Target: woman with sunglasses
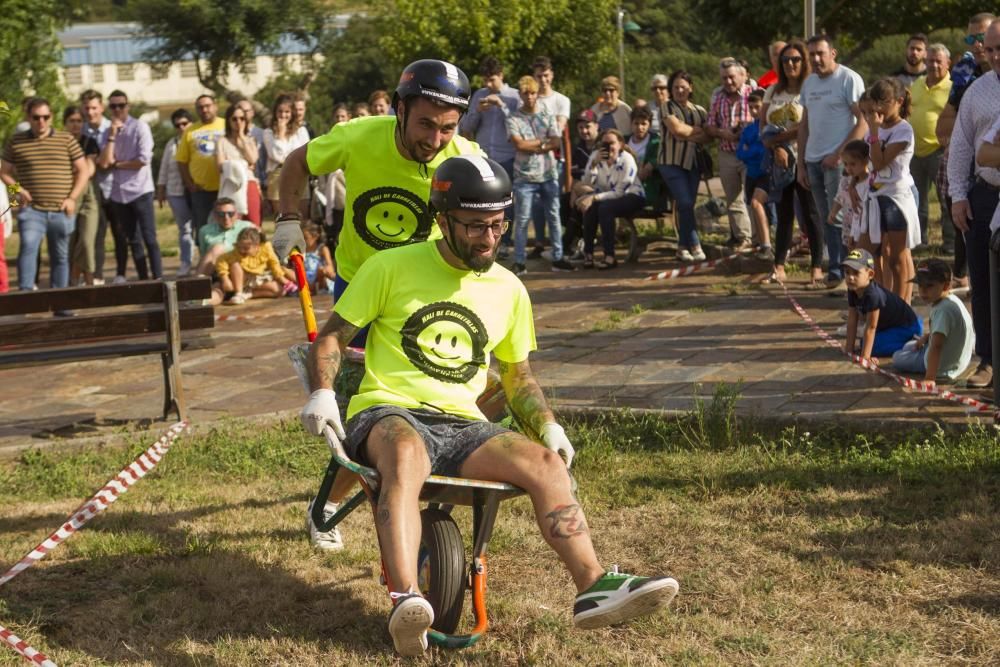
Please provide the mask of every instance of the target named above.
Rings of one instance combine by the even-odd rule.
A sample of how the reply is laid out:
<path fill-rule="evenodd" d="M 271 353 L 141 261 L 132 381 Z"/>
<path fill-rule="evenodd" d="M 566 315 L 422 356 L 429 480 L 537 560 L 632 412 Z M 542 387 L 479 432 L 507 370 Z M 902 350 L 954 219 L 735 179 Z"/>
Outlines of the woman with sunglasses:
<path fill-rule="evenodd" d="M 76 138 L 87 160 L 89 174 L 86 188 L 77 200 L 76 226 L 70 240 L 70 285 L 78 285 L 82 279 L 84 285 L 94 285 L 96 265 L 95 245 L 99 218 L 99 205 L 92 178 L 96 172 L 96 161 L 100 153 L 97 141 L 92 137 L 83 133 L 84 119 L 82 111 L 78 106 L 69 106 L 63 111 L 63 128 Z"/>
<path fill-rule="evenodd" d="M 631 123 L 631 114 L 632 108 L 626 103 L 620 99 L 621 84 L 618 78 L 614 76 L 607 76 L 602 80 L 601 85 L 603 95 L 601 99 L 591 107 L 598 119 L 599 130 L 616 129 L 623 134 L 630 131 Z"/>
<path fill-rule="evenodd" d="M 578 186 L 574 206 L 583 213 L 584 233 L 584 268 L 595 268 L 593 254 L 597 228 L 600 226 L 604 259 L 596 265 L 599 270 L 614 269 L 617 265 L 614 248 L 615 238 L 615 222 L 618 217 L 625 217 L 642 208 L 645 203 L 643 184 L 639 178 L 636 161 L 621 132 L 616 129 L 608 129 L 603 131 L 598 144 L 599 148 L 591 156 L 585 168 L 582 183 Z"/>
<path fill-rule="evenodd" d="M 193 231 L 193 218 L 189 193 L 185 188 L 175 157 L 179 142 L 193 121 L 192 113 L 180 107 L 171 114 L 171 123 L 175 130 L 175 136 L 168 141 L 163 150 L 157 178 L 156 196 L 161 209 L 165 202 L 169 205 L 178 229 L 180 265 L 176 277 L 184 277 L 190 273 L 193 265 L 193 250 L 195 246 Z"/>
<path fill-rule="evenodd" d="M 218 144 L 216 152 L 216 161 L 222 176 L 220 183 L 220 196 L 229 196 L 239 203 L 238 210 L 256 227 L 261 227 L 261 192 L 254 169 L 259 156 L 257 144 L 250 133 L 249 119 L 241 105 L 229 106 L 225 114 L 225 134 Z M 226 162 L 231 163 L 230 170 L 239 169 L 245 174 L 243 180 L 244 186 L 227 192 Z"/>
<path fill-rule="evenodd" d="M 763 282 L 784 282 L 786 278 L 785 265 L 791 244 L 796 210 L 795 201 L 798 196 L 803 235 L 808 238 L 811 260 L 811 285 L 824 286 L 822 265 L 823 255 L 823 232 L 812 194 L 795 179 L 796 144 L 798 129 L 803 113 L 800 92 L 803 83 L 810 73 L 810 65 L 805 44 L 800 40 L 791 40 L 779 53 L 778 82 L 766 91 L 760 117 L 764 145 L 769 150 L 771 199 L 777 201 L 777 227 L 775 240 L 773 272 Z"/>

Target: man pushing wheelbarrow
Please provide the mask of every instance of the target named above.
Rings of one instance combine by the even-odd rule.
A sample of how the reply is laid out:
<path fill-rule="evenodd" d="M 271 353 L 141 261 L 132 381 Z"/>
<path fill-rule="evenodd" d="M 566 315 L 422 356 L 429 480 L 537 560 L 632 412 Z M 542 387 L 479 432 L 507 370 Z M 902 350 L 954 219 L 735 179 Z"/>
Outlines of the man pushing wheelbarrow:
<path fill-rule="evenodd" d="M 311 348 L 307 364 L 311 395 L 300 416 L 310 433 L 335 437 L 350 460 L 375 469 L 380 477 L 374 516 L 385 575 L 393 604 L 387 625 L 398 653 L 417 656 L 427 649 L 427 632 L 434 620 L 433 606 L 419 593 L 418 564 L 421 539 L 420 493 L 431 474 L 507 483 L 523 489 L 530 497 L 542 536 L 564 563 L 578 591 L 573 609 L 575 625 L 590 630 L 652 613 L 669 604 L 678 591 L 678 583 L 670 577 L 641 577 L 605 570 L 595 554 L 584 513 L 574 495 L 568 469 L 575 452 L 532 375 L 527 356 L 536 348 L 530 300 L 522 282 L 495 261 L 501 236 L 510 223 L 503 216 L 512 199 L 510 178 L 499 164 L 479 155 L 450 157 L 435 170 L 429 202 L 441 239 L 389 249 L 367 258 L 336 303 L 333 313 Z M 491 354 L 497 357 L 502 385 L 511 408 L 528 430 L 538 433 L 544 445 L 486 420 L 475 401 L 485 388 Z M 346 426 L 342 424 L 333 384 L 349 342 L 365 325 L 370 327 L 360 391 L 349 401 Z"/>

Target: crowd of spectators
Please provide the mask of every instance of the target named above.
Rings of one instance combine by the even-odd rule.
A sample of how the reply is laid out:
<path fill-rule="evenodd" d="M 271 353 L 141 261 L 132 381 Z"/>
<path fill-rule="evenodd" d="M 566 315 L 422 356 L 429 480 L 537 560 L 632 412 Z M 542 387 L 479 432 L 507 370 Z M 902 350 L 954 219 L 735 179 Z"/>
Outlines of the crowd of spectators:
<path fill-rule="evenodd" d="M 872 282 L 908 306 L 917 272 L 913 253 L 929 245 L 931 186 L 940 202 L 941 253 L 950 263 L 949 291 L 970 286 L 978 367 L 969 384 L 986 387 L 991 378 L 988 242 L 998 198 L 997 121 L 1000 104 L 1000 23 L 985 12 L 970 18 L 962 56 L 918 33 L 908 39 L 901 68 L 869 84 L 839 61 L 835 41 L 824 34 L 772 43 L 767 50 L 772 68 L 755 79 L 743 60 L 720 58 L 718 85 L 713 91 L 695 90 L 692 75 L 681 69 L 651 77 L 648 98 L 625 102 L 618 77 L 604 76 L 594 103 L 573 115 L 569 98 L 557 91 L 551 59 L 538 57 L 527 74 L 506 80 L 503 63 L 489 56 L 480 63 L 481 88 L 475 91 L 458 130 L 504 167 L 514 182 L 515 198 L 500 255 L 518 276 L 528 272 L 527 259 L 546 255 L 553 271 L 615 268 L 615 219 L 673 209 L 679 262 L 705 260 L 695 207 L 702 182 L 717 174 L 723 191 L 730 251 L 751 254 L 773 267 L 763 282 L 787 282 L 786 264 L 793 252 L 808 251 L 810 268 L 805 289 L 828 290 L 842 285 L 859 260 L 844 261 L 850 251 L 865 251 L 872 259 Z M 305 97 L 279 93 L 263 126 L 255 124 L 255 104 L 245 99 L 228 104 L 220 118 L 218 101 L 207 93 L 194 101 L 194 113 L 179 108 L 169 118 L 177 133 L 165 145 L 155 182 L 152 169 L 153 141 L 149 126 L 131 114 L 127 95 L 115 90 L 107 97 L 90 89 L 62 113 L 64 132 L 54 129 L 51 104 L 33 97 L 23 107 L 26 125 L 7 142 L 2 155 L 2 179 L 19 185 L 17 287 L 36 290 L 41 241 L 47 238 L 52 287 L 104 282 L 104 237 L 110 228 L 115 248 L 115 283 L 125 282 L 130 251 L 137 277 L 158 279 L 164 274 L 155 228 L 154 200 L 170 206 L 179 234 L 180 274 L 215 274 L 229 303 L 238 294 L 276 295 L 284 292 L 285 278 L 269 267 L 251 290 L 234 290 L 242 272 L 268 266 L 268 247 L 260 228 L 277 207 L 279 178 L 286 157 L 317 134 L 305 121 Z M 316 180 L 300 207 L 302 219 L 318 224 L 310 229 L 312 282 L 321 290 L 336 271 L 330 258 L 343 220 L 344 175 L 336 172 Z M 333 124 L 392 113 L 390 94 L 380 89 L 355 105 L 337 104 L 330 120 Z M 856 274 L 846 287 L 854 294 L 859 283 Z"/>

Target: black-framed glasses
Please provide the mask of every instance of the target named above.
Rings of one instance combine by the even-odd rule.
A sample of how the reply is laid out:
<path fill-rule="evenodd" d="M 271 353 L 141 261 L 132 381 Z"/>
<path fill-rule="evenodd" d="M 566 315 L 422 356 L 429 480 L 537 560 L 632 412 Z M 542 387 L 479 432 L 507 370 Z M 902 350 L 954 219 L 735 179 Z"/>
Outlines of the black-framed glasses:
<path fill-rule="evenodd" d="M 977 42 L 984 43 L 985 39 L 985 33 L 979 33 L 975 34 L 969 34 L 965 36 L 964 40 L 967 45 L 972 45 Z"/>
<path fill-rule="evenodd" d="M 493 236 L 498 237 L 505 233 L 508 229 L 510 225 L 510 220 L 505 219 L 502 221 L 490 224 L 478 222 L 469 223 L 463 222 L 450 215 L 446 215 L 450 222 L 465 226 L 466 234 L 469 238 L 479 238 L 484 236 L 488 228 L 492 232 Z"/>
<path fill-rule="evenodd" d="M 221 217 L 228 218 L 237 216 L 237 211 L 229 211 L 217 210 L 215 213 L 217 217 L 223 218 Z"/>
<path fill-rule="evenodd" d="M 108 105 L 111 110 L 120 110 L 124 109 L 129 105 L 126 103 L 111 103 Z"/>
<path fill-rule="evenodd" d="M 36 121 L 48 121 L 52 118 L 51 114 L 43 115 L 37 114 L 39 115 L 33 115 L 31 116 L 32 120 Z"/>

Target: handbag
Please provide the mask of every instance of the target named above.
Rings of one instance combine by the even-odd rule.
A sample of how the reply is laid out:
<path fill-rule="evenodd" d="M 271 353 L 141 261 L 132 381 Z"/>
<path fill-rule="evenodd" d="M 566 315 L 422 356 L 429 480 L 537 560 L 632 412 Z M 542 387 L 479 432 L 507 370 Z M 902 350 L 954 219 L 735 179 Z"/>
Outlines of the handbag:
<path fill-rule="evenodd" d="M 711 179 L 714 175 L 714 166 L 711 154 L 702 144 L 696 144 L 695 151 L 695 165 L 703 179 Z"/>

